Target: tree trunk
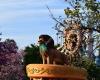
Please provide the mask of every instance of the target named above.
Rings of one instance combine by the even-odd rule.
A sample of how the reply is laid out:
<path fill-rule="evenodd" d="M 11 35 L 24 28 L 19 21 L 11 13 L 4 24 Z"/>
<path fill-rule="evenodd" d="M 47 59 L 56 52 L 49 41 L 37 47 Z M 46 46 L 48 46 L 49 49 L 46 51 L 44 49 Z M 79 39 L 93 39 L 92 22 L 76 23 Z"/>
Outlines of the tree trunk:
<path fill-rule="evenodd" d="M 88 45 L 87 49 L 89 50 L 87 50 L 89 58 L 92 60 L 94 60 L 94 56 L 95 58 L 93 51 L 93 46 L 94 40 L 92 36 L 93 31 L 89 31 L 88 36 Z"/>

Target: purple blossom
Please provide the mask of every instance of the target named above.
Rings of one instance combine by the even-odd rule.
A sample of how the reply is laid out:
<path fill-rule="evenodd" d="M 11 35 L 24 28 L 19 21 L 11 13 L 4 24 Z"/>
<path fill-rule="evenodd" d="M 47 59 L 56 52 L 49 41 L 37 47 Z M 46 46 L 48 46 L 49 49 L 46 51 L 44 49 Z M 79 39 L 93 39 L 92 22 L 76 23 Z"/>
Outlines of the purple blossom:
<path fill-rule="evenodd" d="M 18 52 L 18 48 L 15 41 L 13 40 L 7 39 L 4 41 L 0 41 L 0 80 L 23 80 L 23 76 L 24 76 L 23 72 L 22 67 L 20 56 L 21 56 Z"/>

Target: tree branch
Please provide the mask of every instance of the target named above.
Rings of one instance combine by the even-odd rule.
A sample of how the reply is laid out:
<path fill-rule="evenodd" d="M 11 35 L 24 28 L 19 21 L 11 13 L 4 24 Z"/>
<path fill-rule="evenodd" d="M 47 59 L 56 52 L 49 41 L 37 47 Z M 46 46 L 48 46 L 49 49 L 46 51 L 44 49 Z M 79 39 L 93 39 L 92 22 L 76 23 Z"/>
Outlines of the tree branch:
<path fill-rule="evenodd" d="M 53 15 L 51 11 L 47 5 L 46 6 L 50 13 L 52 19 L 59 23 L 62 27 L 66 27 L 63 23 L 57 20 Z M 94 31 L 98 31 L 96 32 L 100 33 L 100 29 L 91 28 L 82 26 L 82 29 L 87 30 L 88 29 Z"/>
<path fill-rule="evenodd" d="M 53 15 L 51 11 L 47 5 L 46 4 L 47 9 L 48 9 L 52 19 L 59 23 L 61 26 L 65 27 L 65 25 L 56 19 Z"/>
<path fill-rule="evenodd" d="M 94 31 L 98 31 L 96 32 L 100 33 L 100 29 L 96 29 L 92 27 L 92 28 L 82 26 L 82 29 L 87 30 L 88 29 Z"/>
<path fill-rule="evenodd" d="M 100 44 L 96 46 L 93 51 L 94 51 L 98 48 L 100 48 Z"/>

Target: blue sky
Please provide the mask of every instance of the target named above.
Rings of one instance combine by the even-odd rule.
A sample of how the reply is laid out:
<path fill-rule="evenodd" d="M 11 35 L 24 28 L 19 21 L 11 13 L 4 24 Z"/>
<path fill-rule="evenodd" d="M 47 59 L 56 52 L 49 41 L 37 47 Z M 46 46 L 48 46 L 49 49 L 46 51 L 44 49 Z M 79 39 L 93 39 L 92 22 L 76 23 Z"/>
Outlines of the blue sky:
<path fill-rule="evenodd" d="M 56 32 L 52 27 L 56 26 L 55 25 L 55 21 L 50 17 L 50 14 L 47 8 L 46 7 L 47 4 L 54 15 L 55 17 L 64 16 L 65 16 L 64 13 L 64 7 L 65 9 L 67 5 L 66 4 L 64 1 L 65 0 L 0 0 L 0 32 L 2 32 L 2 36 L 0 36 L 4 40 L 8 38 L 10 39 L 14 39 L 16 42 L 19 48 L 24 48 L 24 47 L 33 43 L 37 44 L 38 36 L 41 34 L 47 34 L 51 36 L 52 36 L 56 43 Z"/>

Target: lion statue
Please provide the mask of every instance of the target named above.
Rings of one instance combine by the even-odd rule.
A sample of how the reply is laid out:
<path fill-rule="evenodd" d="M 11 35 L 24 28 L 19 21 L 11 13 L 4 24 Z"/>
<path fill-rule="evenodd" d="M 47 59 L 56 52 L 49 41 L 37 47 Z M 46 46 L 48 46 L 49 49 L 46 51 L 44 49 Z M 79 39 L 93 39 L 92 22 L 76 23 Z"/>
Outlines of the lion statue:
<path fill-rule="evenodd" d="M 67 56 L 59 51 L 54 47 L 54 41 L 51 36 L 47 35 L 40 35 L 39 38 L 38 43 L 39 41 L 39 48 L 41 56 L 42 56 L 43 64 L 56 64 L 63 65 L 68 64 L 67 60 Z"/>

